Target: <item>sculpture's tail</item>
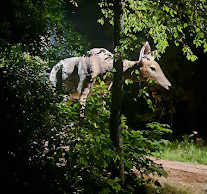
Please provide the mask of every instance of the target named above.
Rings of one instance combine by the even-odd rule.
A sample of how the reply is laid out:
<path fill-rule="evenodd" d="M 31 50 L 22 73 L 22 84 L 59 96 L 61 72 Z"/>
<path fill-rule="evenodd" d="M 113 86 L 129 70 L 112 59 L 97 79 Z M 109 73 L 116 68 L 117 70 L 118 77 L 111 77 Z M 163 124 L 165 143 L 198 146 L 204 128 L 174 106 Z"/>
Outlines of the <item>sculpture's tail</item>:
<path fill-rule="evenodd" d="M 50 84 L 53 86 L 51 87 L 56 87 L 57 85 L 57 73 L 60 69 L 61 68 L 61 64 L 59 61 L 59 63 L 55 65 L 52 69 L 51 73 L 50 73 L 49 78 Z"/>

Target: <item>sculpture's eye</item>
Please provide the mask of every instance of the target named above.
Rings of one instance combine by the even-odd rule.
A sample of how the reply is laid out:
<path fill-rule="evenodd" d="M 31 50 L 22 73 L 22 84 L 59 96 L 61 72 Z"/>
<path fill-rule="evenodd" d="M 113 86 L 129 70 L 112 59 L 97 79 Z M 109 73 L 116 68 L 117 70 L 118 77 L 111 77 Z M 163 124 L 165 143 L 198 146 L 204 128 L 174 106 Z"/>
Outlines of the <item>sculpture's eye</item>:
<path fill-rule="evenodd" d="M 156 67 L 151 66 L 150 65 L 150 69 L 153 71 L 157 70 L 154 68 Z"/>

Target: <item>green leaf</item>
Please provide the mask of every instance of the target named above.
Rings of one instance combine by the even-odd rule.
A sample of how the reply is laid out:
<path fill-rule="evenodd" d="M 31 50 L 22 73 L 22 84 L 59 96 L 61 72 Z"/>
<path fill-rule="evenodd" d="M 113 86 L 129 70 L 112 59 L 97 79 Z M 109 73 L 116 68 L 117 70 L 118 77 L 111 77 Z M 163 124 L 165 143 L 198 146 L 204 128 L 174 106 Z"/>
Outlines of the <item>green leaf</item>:
<path fill-rule="evenodd" d="M 195 55 L 192 55 L 191 58 L 192 63 L 193 62 L 199 58 Z"/>
<path fill-rule="evenodd" d="M 126 79 L 125 82 L 127 85 L 132 84 L 133 84 L 133 81 L 130 79 Z"/>
<path fill-rule="evenodd" d="M 96 21 L 102 25 L 104 25 L 104 18 L 101 18 Z"/>

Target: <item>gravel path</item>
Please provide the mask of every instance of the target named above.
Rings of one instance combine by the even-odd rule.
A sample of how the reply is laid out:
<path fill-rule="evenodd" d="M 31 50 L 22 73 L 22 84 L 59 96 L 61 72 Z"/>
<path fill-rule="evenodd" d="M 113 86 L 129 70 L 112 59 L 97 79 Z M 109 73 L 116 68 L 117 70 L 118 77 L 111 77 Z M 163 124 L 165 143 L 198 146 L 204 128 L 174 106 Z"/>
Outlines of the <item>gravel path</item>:
<path fill-rule="evenodd" d="M 171 187 L 179 188 L 186 191 L 186 194 L 207 194 L 207 165 L 193 164 L 191 164 L 183 162 L 171 161 L 163 159 L 152 158 L 156 164 L 161 164 L 168 173 L 168 178 L 166 179 L 162 177 L 160 181 L 162 185 L 163 184 L 167 184 L 173 186 Z"/>

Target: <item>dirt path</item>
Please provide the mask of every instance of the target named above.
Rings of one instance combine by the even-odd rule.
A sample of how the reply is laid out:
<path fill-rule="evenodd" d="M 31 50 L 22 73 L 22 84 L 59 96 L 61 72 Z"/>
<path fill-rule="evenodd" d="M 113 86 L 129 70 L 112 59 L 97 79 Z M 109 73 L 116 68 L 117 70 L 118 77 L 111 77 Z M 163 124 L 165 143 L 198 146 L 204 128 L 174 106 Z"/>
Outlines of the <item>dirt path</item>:
<path fill-rule="evenodd" d="M 153 158 L 154 162 L 158 164 L 162 164 L 164 168 L 168 173 L 168 177 L 167 179 L 163 178 L 162 177 L 160 181 L 162 185 L 166 184 L 170 186 L 175 188 L 179 188 L 181 192 L 179 193 L 194 194 L 207 194 L 207 165 L 203 165 L 191 164 L 182 162 L 172 161 L 161 159 L 159 159 Z"/>

